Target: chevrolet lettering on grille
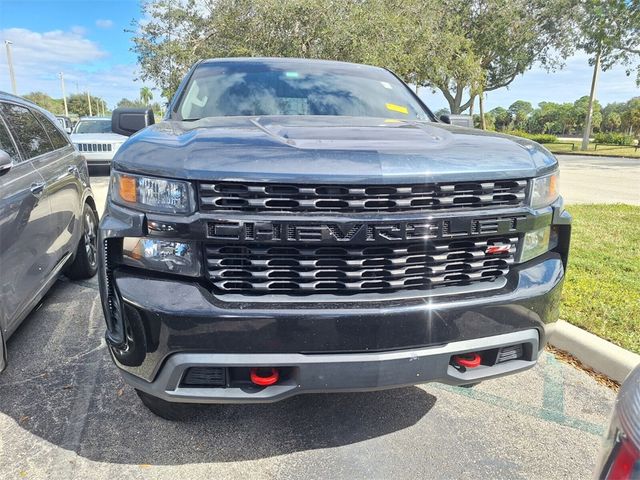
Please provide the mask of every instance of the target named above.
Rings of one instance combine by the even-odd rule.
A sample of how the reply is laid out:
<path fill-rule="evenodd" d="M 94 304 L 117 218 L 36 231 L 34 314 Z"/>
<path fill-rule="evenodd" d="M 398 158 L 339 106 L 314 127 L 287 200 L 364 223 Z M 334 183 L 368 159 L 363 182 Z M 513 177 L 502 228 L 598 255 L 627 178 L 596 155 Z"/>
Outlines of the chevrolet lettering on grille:
<path fill-rule="evenodd" d="M 392 242 L 413 240 L 464 237 L 477 235 L 514 232 L 518 227 L 518 222 L 526 220 L 524 216 L 506 216 L 508 217 L 478 219 L 470 218 L 461 218 L 391 222 L 349 222 L 323 223 L 258 221 L 254 222 L 234 221 L 210 221 L 207 225 L 207 237 L 212 239 L 248 242 L 315 242 L 348 243 Z"/>

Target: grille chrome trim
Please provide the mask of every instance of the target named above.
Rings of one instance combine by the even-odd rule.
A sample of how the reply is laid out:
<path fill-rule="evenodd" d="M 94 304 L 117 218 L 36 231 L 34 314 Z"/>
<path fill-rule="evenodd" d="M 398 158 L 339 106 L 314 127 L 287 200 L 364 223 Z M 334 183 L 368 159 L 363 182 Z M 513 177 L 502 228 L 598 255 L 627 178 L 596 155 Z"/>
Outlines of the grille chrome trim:
<path fill-rule="evenodd" d="M 523 206 L 526 196 L 527 180 L 499 180 L 487 182 L 463 182 L 443 184 L 389 185 L 369 186 L 328 185 L 310 186 L 291 184 L 243 183 L 233 182 L 199 183 L 200 208 L 204 211 L 281 212 L 395 212 L 482 208 L 516 206 Z"/>
<path fill-rule="evenodd" d="M 94 153 L 105 152 L 109 152 L 113 151 L 114 147 L 113 143 L 75 143 L 76 146 L 79 152 Z"/>
<path fill-rule="evenodd" d="M 344 294 L 354 294 L 368 292 L 389 292 L 414 289 L 430 289 L 447 286 L 465 285 L 480 281 L 489 281 L 505 276 L 514 260 L 518 244 L 518 236 L 504 237 L 499 236 L 484 239 L 419 242 L 397 246 L 316 246 L 312 245 L 294 246 L 207 244 L 205 248 L 208 276 L 215 287 L 222 292 L 250 294 L 280 293 L 295 294 L 331 293 Z M 484 252 L 488 245 L 507 244 L 511 247 L 507 253 L 489 255 Z"/>

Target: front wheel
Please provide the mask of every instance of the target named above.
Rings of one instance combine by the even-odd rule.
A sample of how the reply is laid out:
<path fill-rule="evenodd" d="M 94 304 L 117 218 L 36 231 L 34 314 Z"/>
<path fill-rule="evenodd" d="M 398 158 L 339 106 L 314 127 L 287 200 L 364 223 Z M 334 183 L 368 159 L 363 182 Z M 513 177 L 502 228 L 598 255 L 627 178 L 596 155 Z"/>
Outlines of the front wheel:
<path fill-rule="evenodd" d="M 65 273 L 70 278 L 75 280 L 92 278 L 97 273 L 97 258 L 98 252 L 97 245 L 98 223 L 97 215 L 90 205 L 85 204 L 83 209 L 82 234 L 79 242 L 74 260 L 69 266 Z"/>

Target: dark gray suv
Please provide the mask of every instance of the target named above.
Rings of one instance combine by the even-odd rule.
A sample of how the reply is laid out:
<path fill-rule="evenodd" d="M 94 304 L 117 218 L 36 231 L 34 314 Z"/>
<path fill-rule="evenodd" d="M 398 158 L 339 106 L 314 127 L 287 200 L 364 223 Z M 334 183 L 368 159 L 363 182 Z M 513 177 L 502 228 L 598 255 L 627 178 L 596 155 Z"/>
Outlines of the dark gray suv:
<path fill-rule="evenodd" d="M 0 371 L 6 366 L 5 341 L 40 300 L 62 272 L 75 279 L 92 277 L 97 271 L 96 242 L 98 216 L 90 186 L 86 161 L 73 147 L 53 115 L 24 99 L 0 92 Z"/>

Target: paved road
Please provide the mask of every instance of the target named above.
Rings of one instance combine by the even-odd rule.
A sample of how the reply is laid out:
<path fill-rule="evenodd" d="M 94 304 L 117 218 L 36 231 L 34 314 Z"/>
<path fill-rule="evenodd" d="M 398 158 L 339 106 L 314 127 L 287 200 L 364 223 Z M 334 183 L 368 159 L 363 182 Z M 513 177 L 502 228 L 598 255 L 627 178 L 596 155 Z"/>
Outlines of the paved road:
<path fill-rule="evenodd" d="M 640 205 L 640 159 L 629 159 L 610 157 L 599 157 L 564 155 L 558 155 L 561 171 L 561 192 L 567 203 L 624 203 L 636 205 Z"/>
<path fill-rule="evenodd" d="M 433 384 L 376 393 L 302 396 L 271 405 L 193 407 L 189 419 L 176 424 L 155 417 L 142 406 L 134 392 L 123 384 L 107 354 L 96 280 L 77 283 L 61 280 L 8 343 L 10 366 L 0 377 L 0 478 L 97 479 L 130 478 L 371 478 L 454 478 L 471 477 L 552 479 L 589 478 L 615 394 L 546 352 L 537 367 L 519 375 L 486 382 L 469 390 Z M 107 182 L 104 178 L 93 182 L 101 207 Z"/>

